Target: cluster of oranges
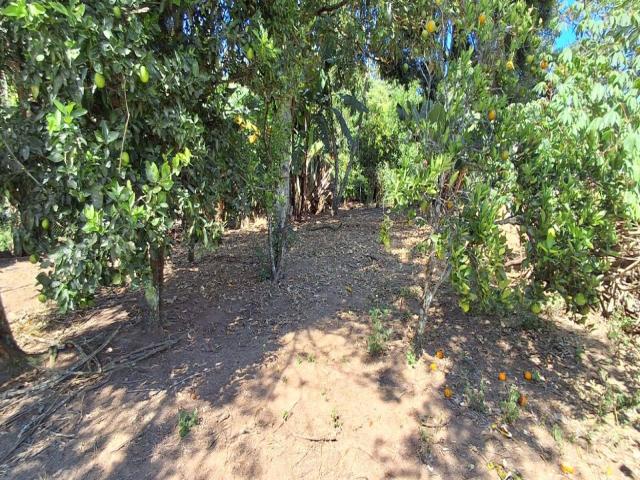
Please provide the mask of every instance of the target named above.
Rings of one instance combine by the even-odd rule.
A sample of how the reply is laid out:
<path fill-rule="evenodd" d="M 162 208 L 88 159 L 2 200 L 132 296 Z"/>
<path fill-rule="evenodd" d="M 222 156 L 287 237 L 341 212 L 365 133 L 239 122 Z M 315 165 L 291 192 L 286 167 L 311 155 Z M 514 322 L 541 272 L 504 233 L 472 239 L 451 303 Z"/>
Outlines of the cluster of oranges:
<path fill-rule="evenodd" d="M 528 399 L 525 394 L 521 393 L 517 401 L 522 408 L 528 404 Z M 453 391 L 450 387 L 446 385 L 443 391 L 445 398 L 451 398 L 453 395 Z M 531 371 L 525 370 L 523 373 L 523 378 L 530 383 L 533 379 L 533 375 Z M 501 370 L 498 374 L 498 380 L 502 382 L 507 382 L 507 373 Z M 438 349 L 435 354 L 436 359 L 443 359 L 445 355 L 443 349 Z M 437 369 L 437 365 L 434 361 L 430 365 L 430 370 L 434 373 Z"/>

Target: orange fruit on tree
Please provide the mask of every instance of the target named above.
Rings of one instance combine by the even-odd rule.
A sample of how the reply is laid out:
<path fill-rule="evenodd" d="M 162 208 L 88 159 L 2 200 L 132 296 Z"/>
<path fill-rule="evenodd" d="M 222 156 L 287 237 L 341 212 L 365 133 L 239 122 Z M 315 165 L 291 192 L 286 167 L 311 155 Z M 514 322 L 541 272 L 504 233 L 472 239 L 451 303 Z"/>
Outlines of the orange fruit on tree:
<path fill-rule="evenodd" d="M 496 111 L 493 109 L 491 109 L 488 113 L 488 120 L 492 122 L 495 121 L 495 120 L 497 116 Z"/>
<path fill-rule="evenodd" d="M 529 371 L 525 371 L 523 374 L 523 378 L 527 381 L 531 381 L 533 377 L 531 372 Z"/>
<path fill-rule="evenodd" d="M 450 398 L 453 396 L 453 392 L 452 389 L 447 386 L 447 387 L 444 388 L 444 394 L 445 398 Z"/>
<path fill-rule="evenodd" d="M 527 405 L 528 401 L 528 400 L 526 395 L 521 393 L 519 396 L 517 401 L 519 406 L 523 407 Z"/>
<path fill-rule="evenodd" d="M 546 70 L 548 67 L 548 61 L 546 59 L 542 59 L 540 63 L 540 67 L 542 70 Z"/>
<path fill-rule="evenodd" d="M 483 26 L 486 22 L 486 15 L 483 13 L 481 13 L 478 18 L 478 22 L 480 26 Z"/>
<path fill-rule="evenodd" d="M 439 359 L 443 359 L 444 357 L 444 351 L 442 349 L 438 349 L 436 352 L 435 356 Z"/>
<path fill-rule="evenodd" d="M 499 380 L 504 382 L 505 380 L 506 382 L 507 378 L 506 372 L 499 372 L 498 377 Z"/>

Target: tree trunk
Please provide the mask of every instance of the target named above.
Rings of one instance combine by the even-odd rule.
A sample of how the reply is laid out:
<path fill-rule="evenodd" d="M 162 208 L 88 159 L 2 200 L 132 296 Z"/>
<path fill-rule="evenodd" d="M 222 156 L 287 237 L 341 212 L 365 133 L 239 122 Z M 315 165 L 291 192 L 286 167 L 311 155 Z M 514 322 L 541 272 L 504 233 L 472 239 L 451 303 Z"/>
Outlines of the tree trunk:
<path fill-rule="evenodd" d="M 164 245 L 150 245 L 149 250 L 149 259 L 151 271 L 151 287 L 147 289 L 146 296 L 147 301 L 151 309 L 151 321 L 154 326 L 158 327 L 162 324 L 162 320 L 163 307 L 162 303 L 163 299 L 164 275 L 165 250 Z"/>
<path fill-rule="evenodd" d="M 5 371 L 18 369 L 24 365 L 28 355 L 19 348 L 12 334 L 1 300 L 0 301 L 0 371 Z"/>
<path fill-rule="evenodd" d="M 294 107 L 293 100 L 286 99 L 282 104 L 280 108 L 279 116 L 282 128 L 288 133 L 287 147 L 284 152 L 281 152 L 282 156 L 279 167 L 279 181 L 276 190 L 276 199 L 273 216 L 270 220 L 269 234 L 272 274 L 272 281 L 278 281 L 281 272 L 286 240 L 287 223 L 290 211 L 290 176 L 293 152 L 292 147 L 293 143 L 292 120 L 292 111 Z"/>
<path fill-rule="evenodd" d="M 339 186 L 338 185 L 337 200 L 338 208 L 342 202 L 345 188 L 348 183 L 349 177 L 355 160 L 359 154 L 359 133 L 361 125 L 363 120 L 364 114 L 361 112 L 356 126 L 358 130 L 352 144 L 349 145 L 349 152 L 350 154 L 348 163 L 346 168 L 345 173 Z M 336 210 L 337 213 L 337 207 Z"/>

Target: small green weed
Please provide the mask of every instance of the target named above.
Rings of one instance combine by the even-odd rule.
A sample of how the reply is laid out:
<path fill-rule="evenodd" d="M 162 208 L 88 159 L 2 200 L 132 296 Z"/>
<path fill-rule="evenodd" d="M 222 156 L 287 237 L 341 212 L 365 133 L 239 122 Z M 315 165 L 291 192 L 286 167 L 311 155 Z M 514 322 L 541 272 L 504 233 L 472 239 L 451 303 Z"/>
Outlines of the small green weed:
<path fill-rule="evenodd" d="M 610 320 L 608 328 L 607 337 L 616 345 L 622 344 L 623 345 L 628 345 L 631 339 L 630 335 L 634 332 L 640 331 L 640 319 L 635 319 L 631 317 L 617 313 Z"/>
<path fill-rule="evenodd" d="M 387 214 L 385 216 L 381 224 L 379 236 L 379 242 L 388 250 L 391 246 L 391 229 L 393 225 L 393 222 Z"/>
<path fill-rule="evenodd" d="M 505 423 L 510 424 L 514 423 L 519 417 L 520 410 L 517 402 L 520 395 L 520 393 L 515 385 L 510 385 L 508 393 L 506 399 L 500 403 L 500 406 L 502 414 L 502 419 Z"/>
<path fill-rule="evenodd" d="M 336 430 L 342 427 L 343 423 L 340 416 L 335 408 L 333 408 L 331 412 L 331 417 L 333 426 Z"/>
<path fill-rule="evenodd" d="M 296 360 L 298 365 L 299 365 L 306 361 L 308 363 L 315 363 L 316 361 L 316 356 L 312 353 L 308 353 L 304 352 L 302 353 L 297 355 Z"/>
<path fill-rule="evenodd" d="M 290 417 L 292 413 L 288 410 L 285 410 L 282 415 L 283 421 L 285 421 L 286 422 Z"/>
<path fill-rule="evenodd" d="M 386 342 L 387 342 L 391 334 L 391 330 L 384 327 L 383 322 L 384 318 L 388 315 L 388 311 L 375 308 L 370 311 L 370 315 L 372 323 L 372 331 L 368 338 L 367 343 L 368 353 L 372 356 L 378 356 L 384 351 Z"/>
<path fill-rule="evenodd" d="M 600 373 L 605 385 L 605 389 L 604 393 L 600 398 L 600 402 L 597 408 L 597 414 L 602 421 L 606 415 L 613 413 L 616 422 L 626 423 L 632 420 L 631 418 L 640 407 L 640 390 L 630 393 L 626 393 L 622 391 L 615 385 L 610 382 L 608 378 L 608 374 L 606 372 Z"/>
<path fill-rule="evenodd" d="M 487 383 L 485 379 L 481 379 L 479 386 L 475 388 L 468 384 L 466 386 L 464 392 L 464 396 L 468 407 L 480 413 L 486 413 L 488 409 L 485 402 L 485 395 Z"/>
<path fill-rule="evenodd" d="M 564 437 L 563 432 L 560 426 L 556 423 L 552 426 L 551 433 L 551 434 L 555 442 L 558 446 L 559 447 L 561 447 L 564 441 Z"/>
<path fill-rule="evenodd" d="M 418 361 L 417 357 L 413 349 L 409 349 L 406 353 L 407 364 L 412 368 L 416 368 L 415 367 Z"/>
<path fill-rule="evenodd" d="M 182 439 L 187 435 L 188 435 L 191 429 L 195 426 L 199 424 L 199 419 L 197 415 L 197 410 L 189 411 L 184 410 L 180 410 L 178 414 L 178 422 L 179 434 Z"/>

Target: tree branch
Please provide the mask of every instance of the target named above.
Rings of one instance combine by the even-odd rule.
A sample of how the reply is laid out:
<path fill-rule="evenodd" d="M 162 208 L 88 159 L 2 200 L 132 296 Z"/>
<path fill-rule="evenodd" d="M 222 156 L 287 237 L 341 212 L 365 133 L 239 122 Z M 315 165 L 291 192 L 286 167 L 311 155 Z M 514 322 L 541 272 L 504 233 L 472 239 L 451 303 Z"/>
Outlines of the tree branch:
<path fill-rule="evenodd" d="M 316 11 L 316 15 L 319 16 L 326 13 L 332 13 L 332 12 L 341 8 L 346 5 L 351 1 L 349 0 L 343 0 L 341 1 L 336 3 L 332 5 L 328 5 L 324 7 L 322 7 Z"/>

